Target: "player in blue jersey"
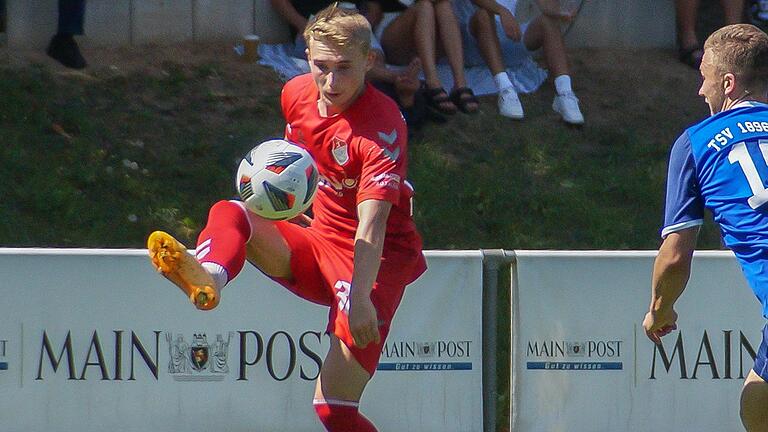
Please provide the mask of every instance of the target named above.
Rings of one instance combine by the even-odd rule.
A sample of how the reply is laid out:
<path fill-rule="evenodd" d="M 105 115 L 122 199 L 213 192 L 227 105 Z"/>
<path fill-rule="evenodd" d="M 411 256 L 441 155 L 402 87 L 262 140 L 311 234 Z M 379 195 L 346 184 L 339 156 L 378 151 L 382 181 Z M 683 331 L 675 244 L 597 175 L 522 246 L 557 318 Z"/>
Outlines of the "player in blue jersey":
<path fill-rule="evenodd" d="M 703 80 L 699 93 L 710 107 L 712 116 L 686 130 L 676 141 L 671 151 L 668 176 L 664 227 L 661 232 L 663 240 L 653 268 L 651 305 L 643 323 L 647 336 L 658 345 L 661 337 L 676 329 L 677 314 L 673 305 L 682 293 L 689 279 L 692 257 L 705 207 L 709 209 L 720 226 L 724 242 L 734 252 L 753 291 L 762 304 L 764 317 L 768 316 L 768 35 L 753 25 L 738 24 L 725 27 L 712 34 L 705 43 L 704 55 L 700 69 Z M 763 339 L 753 368 L 745 382 L 741 398 L 741 419 L 747 431 L 768 431 L 768 324 L 763 330 Z"/>

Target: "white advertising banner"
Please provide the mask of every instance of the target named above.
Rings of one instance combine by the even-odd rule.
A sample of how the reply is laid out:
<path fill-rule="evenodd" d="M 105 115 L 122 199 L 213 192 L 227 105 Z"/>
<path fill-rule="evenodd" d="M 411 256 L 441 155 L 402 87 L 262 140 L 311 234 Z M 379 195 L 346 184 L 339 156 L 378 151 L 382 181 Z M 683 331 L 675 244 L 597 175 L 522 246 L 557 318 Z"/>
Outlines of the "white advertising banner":
<path fill-rule="evenodd" d="M 211 312 L 196 311 L 181 292 L 153 271 L 144 250 L 48 250 L 0 249 L 0 429 L 4 432 L 49 431 L 53 432 L 140 431 L 323 431 L 311 405 L 315 381 L 328 346 L 326 308 L 299 299 L 249 266 L 223 292 L 221 305 Z M 480 252 L 428 253 L 429 271 L 408 288 L 383 351 L 380 367 L 363 398 L 361 410 L 384 431 L 482 431 L 482 385 L 481 342 L 482 256 Z"/>
<path fill-rule="evenodd" d="M 646 338 L 641 323 L 649 305 L 652 265 L 656 252 L 548 252 L 516 251 L 516 283 L 513 279 L 512 426 L 514 432 L 687 431 L 740 431 L 739 396 L 743 380 L 753 365 L 753 357 L 761 341 L 762 318 L 760 305 L 749 288 L 733 255 L 727 252 L 699 252 L 695 254 L 688 288 L 676 304 L 679 329 L 663 338 L 663 346 L 658 348 Z"/>

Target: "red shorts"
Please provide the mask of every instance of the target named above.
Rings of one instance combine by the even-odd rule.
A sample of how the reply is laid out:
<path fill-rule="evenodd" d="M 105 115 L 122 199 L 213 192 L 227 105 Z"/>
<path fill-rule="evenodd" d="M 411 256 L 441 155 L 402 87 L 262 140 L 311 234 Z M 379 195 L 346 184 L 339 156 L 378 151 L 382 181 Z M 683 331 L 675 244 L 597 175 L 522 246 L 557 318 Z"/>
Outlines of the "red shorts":
<path fill-rule="evenodd" d="M 311 227 L 306 229 L 290 222 L 278 222 L 276 225 L 289 246 L 291 253 L 290 263 L 293 279 L 272 278 L 297 295 L 307 300 L 330 307 L 327 331 L 337 336 L 349 349 L 357 361 L 373 376 L 376 369 L 384 342 L 388 334 L 391 322 L 403 295 L 406 285 L 414 281 L 426 268 L 424 257 L 420 250 L 402 251 L 395 253 L 384 252 L 379 271 L 371 293 L 371 300 L 376 309 L 379 322 L 380 344 L 369 343 L 364 349 L 355 347 L 348 323 L 348 306 L 347 299 L 353 272 L 353 250 L 351 241 L 344 241 L 332 238 Z"/>

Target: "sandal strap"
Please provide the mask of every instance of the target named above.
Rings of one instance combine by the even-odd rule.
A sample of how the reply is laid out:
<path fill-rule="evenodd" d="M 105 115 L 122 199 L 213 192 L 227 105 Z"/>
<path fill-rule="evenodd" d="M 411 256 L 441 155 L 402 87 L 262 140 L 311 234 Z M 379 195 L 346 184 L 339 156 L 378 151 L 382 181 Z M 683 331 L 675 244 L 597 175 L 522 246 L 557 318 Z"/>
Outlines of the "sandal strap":
<path fill-rule="evenodd" d="M 429 88 L 425 89 L 424 94 L 427 99 L 437 103 L 445 102 L 450 100 L 448 93 L 442 88 L 438 87 L 436 88 Z"/>
<path fill-rule="evenodd" d="M 451 98 L 460 101 L 464 103 L 479 103 L 478 99 L 471 89 L 467 87 L 461 87 L 454 89 L 451 93 Z"/>

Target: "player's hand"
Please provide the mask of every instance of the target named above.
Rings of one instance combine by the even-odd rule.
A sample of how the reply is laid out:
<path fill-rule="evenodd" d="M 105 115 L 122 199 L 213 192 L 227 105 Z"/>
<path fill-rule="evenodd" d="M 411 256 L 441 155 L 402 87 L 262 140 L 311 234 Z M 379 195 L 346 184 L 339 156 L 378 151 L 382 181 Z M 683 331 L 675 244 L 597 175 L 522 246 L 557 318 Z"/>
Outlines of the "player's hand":
<path fill-rule="evenodd" d="M 677 322 L 678 315 L 673 308 L 661 311 L 649 311 L 646 315 L 643 322 L 643 326 L 647 336 L 651 341 L 658 345 L 661 344 L 661 337 L 662 337 L 677 329 L 676 320 Z"/>
<path fill-rule="evenodd" d="M 508 38 L 514 41 L 520 41 L 521 37 L 521 31 L 518 23 L 513 14 L 508 10 L 504 13 L 500 14 L 500 18 L 502 27 L 505 33 Z"/>
<path fill-rule="evenodd" d="M 350 331 L 354 340 L 355 346 L 362 349 L 372 342 L 376 344 L 380 343 L 380 335 L 378 327 L 378 319 L 376 310 L 369 297 L 364 296 L 360 297 L 355 297 L 353 293 L 349 299 L 350 303 L 349 316 L 348 316 Z"/>

